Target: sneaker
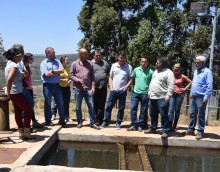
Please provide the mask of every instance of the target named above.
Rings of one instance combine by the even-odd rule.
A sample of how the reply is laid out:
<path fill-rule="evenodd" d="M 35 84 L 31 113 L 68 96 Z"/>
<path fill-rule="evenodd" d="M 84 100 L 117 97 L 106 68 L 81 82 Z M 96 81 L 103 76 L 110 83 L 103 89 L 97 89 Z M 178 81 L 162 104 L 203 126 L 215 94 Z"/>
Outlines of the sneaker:
<path fill-rule="evenodd" d="M 104 128 L 108 127 L 108 125 L 110 125 L 105 122 L 104 122 L 99 126 L 101 129 Z"/>
<path fill-rule="evenodd" d="M 139 132 L 142 132 L 143 130 L 141 126 L 139 126 L 138 129 Z"/>
<path fill-rule="evenodd" d="M 32 122 L 32 127 L 35 128 L 40 128 L 44 127 L 44 125 L 37 122 L 39 121 L 36 120 Z"/>
<path fill-rule="evenodd" d="M 65 120 L 68 122 L 73 122 L 74 120 L 69 118 Z"/>
<path fill-rule="evenodd" d="M 37 130 L 34 128 L 30 128 L 30 132 L 33 133 L 37 133 Z"/>
<path fill-rule="evenodd" d="M 116 130 L 120 130 L 121 128 L 120 124 L 116 123 Z"/>
<path fill-rule="evenodd" d="M 137 131 L 137 128 L 135 126 L 131 126 L 131 127 L 126 130 L 128 131 Z"/>
<path fill-rule="evenodd" d="M 156 129 L 150 128 L 149 129 L 144 131 L 145 134 L 155 134 L 156 133 Z"/>
<path fill-rule="evenodd" d="M 100 127 L 95 124 L 90 124 L 90 128 L 94 128 L 95 129 L 100 130 Z"/>
<path fill-rule="evenodd" d="M 169 137 L 168 133 L 162 133 L 161 138 L 165 138 Z"/>
<path fill-rule="evenodd" d="M 82 123 L 78 123 L 77 128 L 82 128 Z"/>
<path fill-rule="evenodd" d="M 188 135 L 195 136 L 195 135 L 194 131 L 188 130 L 185 132 L 185 135 Z"/>
<path fill-rule="evenodd" d="M 55 120 L 56 116 L 57 115 L 52 115 L 51 120 L 51 121 Z"/>
<path fill-rule="evenodd" d="M 201 132 L 197 132 L 197 134 L 195 138 L 198 140 L 202 139 L 203 138 L 203 134 Z"/>
<path fill-rule="evenodd" d="M 46 126 L 52 126 L 56 125 L 52 122 L 48 123 L 45 123 Z"/>

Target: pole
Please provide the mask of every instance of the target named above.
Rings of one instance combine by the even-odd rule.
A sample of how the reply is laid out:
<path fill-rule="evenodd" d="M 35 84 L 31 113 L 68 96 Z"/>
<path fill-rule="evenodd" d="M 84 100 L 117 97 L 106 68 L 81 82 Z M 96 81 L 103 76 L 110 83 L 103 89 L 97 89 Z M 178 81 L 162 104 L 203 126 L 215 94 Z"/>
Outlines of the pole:
<path fill-rule="evenodd" d="M 215 8 L 215 12 L 213 22 L 213 26 L 212 37 L 211 46 L 210 59 L 209 68 L 212 72 L 213 64 L 213 59 L 214 53 L 215 39 L 216 32 L 217 16 L 218 15 L 217 12 L 218 8 L 216 6 Z"/>
<path fill-rule="evenodd" d="M 219 7 L 215 6 L 215 12 L 213 22 L 213 28 L 212 35 L 211 46 L 210 59 L 209 68 L 212 72 L 213 66 L 213 60 L 214 52 L 215 40 L 216 30 L 217 20 L 218 12 L 218 8 Z M 205 115 L 205 117 L 206 125 L 208 125 L 208 111 L 210 99 L 207 104 Z"/>

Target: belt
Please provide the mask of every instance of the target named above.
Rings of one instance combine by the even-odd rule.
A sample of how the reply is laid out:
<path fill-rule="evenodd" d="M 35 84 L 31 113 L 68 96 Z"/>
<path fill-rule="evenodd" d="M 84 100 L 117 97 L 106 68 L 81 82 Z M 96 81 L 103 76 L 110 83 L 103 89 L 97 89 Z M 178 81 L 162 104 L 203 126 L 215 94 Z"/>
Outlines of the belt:
<path fill-rule="evenodd" d="M 56 86 L 60 84 L 58 83 L 43 83 L 43 85 L 45 85 Z"/>

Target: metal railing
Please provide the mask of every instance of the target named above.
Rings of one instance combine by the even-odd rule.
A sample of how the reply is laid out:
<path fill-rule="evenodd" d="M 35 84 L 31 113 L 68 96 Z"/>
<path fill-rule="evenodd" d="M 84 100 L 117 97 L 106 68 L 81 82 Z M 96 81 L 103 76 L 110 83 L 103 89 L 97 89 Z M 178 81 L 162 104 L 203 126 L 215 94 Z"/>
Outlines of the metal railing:
<path fill-rule="evenodd" d="M 206 110 L 206 118 L 208 121 L 208 117 L 210 119 L 215 119 L 219 120 L 220 102 L 220 90 L 213 90 L 212 96 L 211 97 L 208 103 Z M 43 85 L 40 80 L 33 80 L 33 84 L 34 94 L 36 99 L 43 99 L 43 93 L 42 88 L 43 90 Z M 189 115 L 189 100 L 187 100 L 189 93 L 190 90 L 188 90 L 185 94 L 184 100 L 181 109 L 181 114 Z M 132 91 L 128 91 L 127 97 L 126 100 L 126 107 L 129 108 L 130 108 L 130 103 Z M 72 85 L 71 87 L 71 100 L 75 100 L 74 91 L 73 93 Z M 86 111 L 86 106 L 83 105 L 83 111 Z M 117 104 L 116 107 L 117 109 Z M 83 103 L 85 103 L 84 101 Z"/>

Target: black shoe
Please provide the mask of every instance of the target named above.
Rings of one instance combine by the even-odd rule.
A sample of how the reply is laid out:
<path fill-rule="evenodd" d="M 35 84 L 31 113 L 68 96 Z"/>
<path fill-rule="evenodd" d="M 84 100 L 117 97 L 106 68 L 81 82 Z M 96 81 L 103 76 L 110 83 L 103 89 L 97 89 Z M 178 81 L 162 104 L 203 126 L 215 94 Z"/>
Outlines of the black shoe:
<path fill-rule="evenodd" d="M 169 137 L 168 133 L 162 133 L 161 137 L 164 138 L 165 138 Z"/>
<path fill-rule="evenodd" d="M 139 126 L 138 129 L 139 132 L 142 132 L 143 130 L 141 126 Z"/>
<path fill-rule="evenodd" d="M 201 132 L 197 132 L 196 139 L 199 140 L 203 138 L 203 134 Z"/>
<path fill-rule="evenodd" d="M 188 135 L 195 136 L 195 135 L 194 131 L 187 130 L 185 133 L 185 135 Z"/>
<path fill-rule="evenodd" d="M 90 127 L 95 129 L 100 130 L 100 127 L 95 124 L 90 124 Z"/>
<path fill-rule="evenodd" d="M 155 134 L 156 133 L 156 129 L 150 128 L 149 129 L 144 131 L 145 134 Z"/>
<path fill-rule="evenodd" d="M 45 123 L 46 126 L 52 126 L 56 125 L 52 122 L 48 123 Z"/>
<path fill-rule="evenodd" d="M 103 128 L 109 127 L 107 126 L 110 125 L 105 122 L 103 122 L 100 126 L 101 130 Z"/>
<path fill-rule="evenodd" d="M 66 124 L 67 123 L 63 121 L 61 122 L 60 120 L 58 124 L 62 126 L 63 128 Z"/>
<path fill-rule="evenodd" d="M 137 128 L 135 126 L 131 126 L 131 127 L 126 130 L 128 131 L 137 131 Z"/>
<path fill-rule="evenodd" d="M 78 123 L 77 128 L 82 128 L 82 123 Z"/>

